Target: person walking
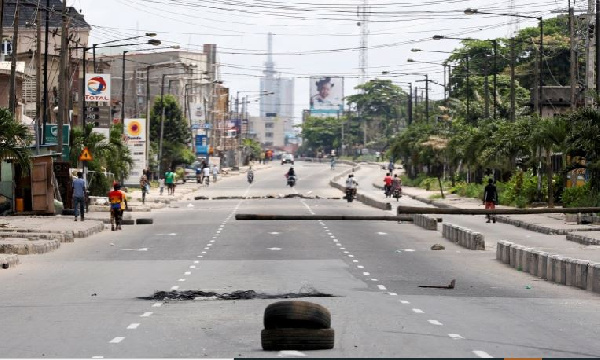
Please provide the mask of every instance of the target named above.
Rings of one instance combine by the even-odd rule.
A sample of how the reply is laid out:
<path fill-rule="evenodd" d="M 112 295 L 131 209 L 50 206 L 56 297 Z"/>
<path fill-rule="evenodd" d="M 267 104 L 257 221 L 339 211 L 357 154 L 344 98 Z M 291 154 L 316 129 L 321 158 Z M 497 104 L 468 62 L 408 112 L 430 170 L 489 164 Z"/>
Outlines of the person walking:
<path fill-rule="evenodd" d="M 81 221 L 84 221 L 84 217 L 86 188 L 86 183 L 83 177 L 83 172 L 77 172 L 77 178 L 73 180 L 72 186 L 73 190 L 74 212 L 74 221 L 77 221 L 78 216 L 80 216 Z"/>
<path fill-rule="evenodd" d="M 210 181 L 210 169 L 207 165 L 203 170 L 203 176 L 206 181 L 206 186 L 208 186 Z"/>
<path fill-rule="evenodd" d="M 164 177 L 161 177 L 159 180 L 160 195 L 163 195 L 165 185 L 165 181 Z"/>
<path fill-rule="evenodd" d="M 394 164 L 392 160 L 390 160 L 390 162 L 388 166 L 388 168 L 390 175 L 393 175 L 394 168 L 395 170 Z"/>
<path fill-rule="evenodd" d="M 121 227 L 123 211 L 127 208 L 127 201 L 126 194 L 120 190 L 121 188 L 120 183 L 114 182 L 114 190 L 110 191 L 108 195 L 110 204 L 110 215 L 111 231 L 121 230 Z"/>
<path fill-rule="evenodd" d="M 495 209 L 495 205 L 498 204 L 498 196 L 496 187 L 493 179 L 488 179 L 488 185 L 484 188 L 483 203 L 485 205 L 485 209 Z M 496 224 L 496 217 L 487 213 L 486 217 L 487 219 L 486 223 L 490 223 L 491 219 Z"/>
<path fill-rule="evenodd" d="M 171 168 L 169 168 L 167 172 L 165 174 L 165 182 L 167 187 L 168 193 L 168 195 L 173 195 L 174 193 L 174 186 L 175 174 L 173 173 Z"/>
<path fill-rule="evenodd" d="M 213 182 L 216 184 L 219 171 L 216 164 L 213 164 L 212 172 L 213 178 Z"/>
<path fill-rule="evenodd" d="M 146 195 L 149 191 L 149 183 L 146 170 L 143 170 L 143 173 L 141 177 L 139 182 L 142 193 L 142 203 L 145 204 Z"/>

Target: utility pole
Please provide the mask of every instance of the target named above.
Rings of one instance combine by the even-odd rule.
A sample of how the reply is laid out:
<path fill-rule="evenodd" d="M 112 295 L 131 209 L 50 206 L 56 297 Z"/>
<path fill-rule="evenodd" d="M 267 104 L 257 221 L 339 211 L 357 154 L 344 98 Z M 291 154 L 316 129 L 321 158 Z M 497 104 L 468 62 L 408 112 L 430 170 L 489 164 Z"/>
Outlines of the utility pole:
<path fill-rule="evenodd" d="M 497 41 L 498 40 L 494 39 L 492 40 L 493 44 L 494 57 L 493 68 L 494 66 L 493 73 L 493 118 L 496 119 L 497 117 L 497 71 L 498 73 L 497 64 Z"/>
<path fill-rule="evenodd" d="M 513 36 L 510 40 L 510 118 L 513 123 L 516 119 L 516 94 L 515 85 L 516 87 L 515 80 L 515 41 Z"/>
<path fill-rule="evenodd" d="M 48 119 L 48 63 L 49 23 L 50 0 L 46 0 L 45 19 L 45 29 L 44 52 L 44 69 L 43 104 L 43 124 L 41 138 L 43 143 L 45 142 L 43 132 L 47 123 Z"/>
<path fill-rule="evenodd" d="M 57 136 L 58 151 L 62 153 L 62 141 L 63 124 L 67 116 L 67 98 L 68 88 L 67 84 L 68 74 L 67 68 L 68 48 L 68 8 L 65 0 L 63 3 L 61 36 L 60 58 L 59 81 L 59 103 L 58 101 L 59 112 L 57 118 L 58 135 Z"/>
<path fill-rule="evenodd" d="M 426 89 L 425 94 L 425 111 L 426 121 L 429 121 L 429 83 L 428 74 L 425 74 L 425 85 Z"/>
<path fill-rule="evenodd" d="M 600 90 L 600 50 L 599 52 L 600 46 L 600 36 L 598 36 L 599 32 L 600 24 L 600 15 L 596 11 L 595 24 L 595 28 L 596 36 L 595 34 L 596 63 L 595 61 L 596 75 L 595 79 L 596 87 L 596 99 L 597 97 L 596 103 L 598 108 L 599 103 L 598 99 Z M 600 0 L 596 0 L 596 10 L 600 9 Z"/>
<path fill-rule="evenodd" d="M 470 90 L 469 73 L 470 69 L 469 68 L 469 56 L 467 53 L 466 58 L 466 108 L 466 121 L 469 122 L 470 98 Z"/>
<path fill-rule="evenodd" d="M 576 45 L 575 38 L 575 25 L 574 8 L 570 6 L 569 9 L 569 21 L 570 43 L 570 98 L 571 110 L 575 110 L 577 107 L 577 98 L 576 94 L 577 90 L 577 80 L 576 71 L 577 61 L 575 49 Z"/>
<path fill-rule="evenodd" d="M 416 85 L 414 88 L 414 108 L 417 109 L 418 109 L 418 88 Z M 416 121 L 418 117 L 417 116 L 416 117 L 417 113 L 415 110 L 415 115 L 414 120 Z"/>
<path fill-rule="evenodd" d="M 9 89 L 9 110 L 16 118 L 16 102 L 17 98 L 16 89 L 16 63 L 18 52 L 19 21 L 19 6 L 20 8 L 19 0 L 16 1 L 13 25 L 12 53 L 11 56 L 11 67 Z"/>
<path fill-rule="evenodd" d="M 0 60 L 4 62 L 4 48 L 3 31 L 4 21 L 3 23 L 4 13 L 4 0 L 0 0 Z"/>
<path fill-rule="evenodd" d="M 36 17 L 36 118 L 35 123 L 36 131 L 35 129 L 36 143 L 36 154 L 40 155 L 39 154 L 40 150 L 41 132 L 40 124 L 43 116 L 41 112 L 42 108 L 41 103 L 41 14 L 40 9 L 38 6 Z"/>
<path fill-rule="evenodd" d="M 408 125 L 412 124 L 413 120 L 412 97 L 412 83 L 409 83 L 409 93 L 407 98 L 408 102 L 407 106 L 408 114 Z"/>
<path fill-rule="evenodd" d="M 488 72 L 489 66 L 486 64 L 485 68 L 484 81 L 484 114 L 485 118 L 489 118 L 490 114 L 489 109 L 490 104 L 489 103 L 489 82 L 488 77 L 489 79 Z"/>
<path fill-rule="evenodd" d="M 595 5 L 594 0 L 588 0 L 588 10 L 586 20 L 587 26 L 586 49 L 586 83 L 585 106 L 591 106 L 594 101 L 591 91 L 594 86 L 594 44 L 593 40 L 595 35 L 595 31 L 593 28 L 593 16 L 595 9 Z"/>

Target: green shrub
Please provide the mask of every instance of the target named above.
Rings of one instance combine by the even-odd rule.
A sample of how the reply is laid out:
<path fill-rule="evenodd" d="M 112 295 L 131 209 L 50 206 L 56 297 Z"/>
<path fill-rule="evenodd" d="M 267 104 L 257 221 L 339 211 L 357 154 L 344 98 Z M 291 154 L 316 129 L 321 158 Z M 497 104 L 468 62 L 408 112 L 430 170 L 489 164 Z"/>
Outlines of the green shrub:
<path fill-rule="evenodd" d="M 184 180 L 185 176 L 185 169 L 183 168 L 177 168 L 176 171 L 176 181 L 183 180 Z"/>
<path fill-rule="evenodd" d="M 588 182 L 584 186 L 578 187 L 569 187 L 564 189 L 562 196 L 562 202 L 564 207 L 595 207 L 600 204 L 599 193 L 593 193 Z"/>

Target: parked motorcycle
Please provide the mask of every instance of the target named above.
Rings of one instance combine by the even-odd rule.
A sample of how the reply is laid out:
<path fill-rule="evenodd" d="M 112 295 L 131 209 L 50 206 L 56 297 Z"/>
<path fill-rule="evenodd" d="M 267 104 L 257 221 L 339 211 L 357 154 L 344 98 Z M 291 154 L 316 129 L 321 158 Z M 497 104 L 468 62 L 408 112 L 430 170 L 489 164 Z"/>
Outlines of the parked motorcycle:
<path fill-rule="evenodd" d="M 251 184 L 252 184 L 254 176 L 253 173 L 254 172 L 250 170 L 249 172 L 248 170 L 247 177 L 247 181 Z"/>
<path fill-rule="evenodd" d="M 356 196 L 357 192 L 357 189 L 355 188 L 346 188 L 346 198 L 348 202 L 352 202 Z"/>
<path fill-rule="evenodd" d="M 393 194 L 393 196 L 398 202 L 399 200 L 402 196 L 401 192 L 401 188 L 399 187 L 398 187 L 394 189 Z"/>

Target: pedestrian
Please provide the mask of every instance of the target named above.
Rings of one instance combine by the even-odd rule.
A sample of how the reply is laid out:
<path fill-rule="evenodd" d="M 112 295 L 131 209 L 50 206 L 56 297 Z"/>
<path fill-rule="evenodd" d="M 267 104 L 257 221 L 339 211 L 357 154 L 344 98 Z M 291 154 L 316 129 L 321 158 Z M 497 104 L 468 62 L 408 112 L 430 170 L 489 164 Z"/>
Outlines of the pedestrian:
<path fill-rule="evenodd" d="M 210 173 L 210 169 L 208 166 L 203 169 L 203 176 L 206 181 L 206 185 L 208 186 L 209 185 Z"/>
<path fill-rule="evenodd" d="M 259 164 L 265 164 L 265 153 L 263 152 L 261 152 L 259 162 Z"/>
<path fill-rule="evenodd" d="M 485 209 L 495 209 L 495 205 L 498 204 L 498 196 L 496 187 L 494 184 L 494 180 L 490 178 L 487 185 L 484 190 L 483 203 L 485 205 Z M 486 215 L 487 220 L 486 223 L 490 223 L 491 219 L 496 224 L 496 217 L 489 214 Z"/>
<path fill-rule="evenodd" d="M 390 162 L 388 166 L 388 168 L 390 175 L 393 175 L 394 168 L 395 170 L 394 164 L 392 160 L 390 160 Z"/>
<path fill-rule="evenodd" d="M 217 178 L 219 170 L 218 169 L 216 164 L 213 164 L 212 172 L 213 176 L 213 182 L 215 183 L 217 182 Z"/>
<path fill-rule="evenodd" d="M 83 177 L 83 172 L 78 171 L 77 174 L 77 178 L 73 180 L 72 186 L 73 190 L 74 212 L 74 221 L 77 221 L 80 212 L 80 217 L 81 221 L 84 221 L 84 212 L 86 189 L 86 183 Z"/>
<path fill-rule="evenodd" d="M 126 194 L 120 190 L 121 188 L 120 183 L 114 182 L 114 190 L 110 191 L 108 195 L 110 204 L 110 215 L 111 231 L 121 230 L 121 227 L 123 211 L 127 208 L 127 201 Z"/>
<path fill-rule="evenodd" d="M 165 184 L 165 180 L 164 177 L 161 177 L 159 180 L 160 195 L 162 196 L 164 191 Z"/>
<path fill-rule="evenodd" d="M 175 175 L 172 171 L 170 167 L 167 172 L 165 174 L 165 182 L 167 187 L 168 193 L 168 195 L 173 195 L 174 193 L 174 181 Z"/>
<path fill-rule="evenodd" d="M 141 177 L 140 178 L 139 182 L 142 193 L 142 203 L 145 204 L 145 202 L 146 194 L 149 193 L 149 183 L 147 175 L 147 171 L 144 169 Z"/>

